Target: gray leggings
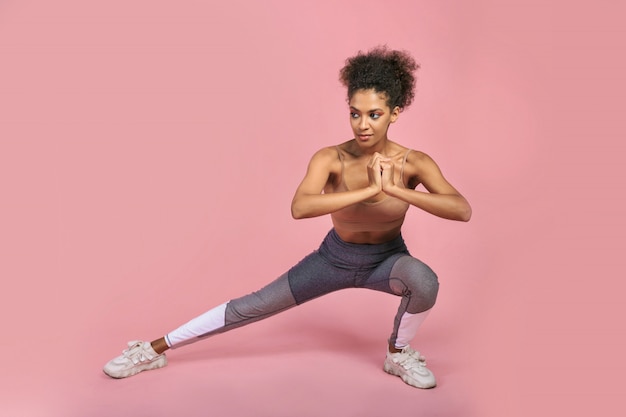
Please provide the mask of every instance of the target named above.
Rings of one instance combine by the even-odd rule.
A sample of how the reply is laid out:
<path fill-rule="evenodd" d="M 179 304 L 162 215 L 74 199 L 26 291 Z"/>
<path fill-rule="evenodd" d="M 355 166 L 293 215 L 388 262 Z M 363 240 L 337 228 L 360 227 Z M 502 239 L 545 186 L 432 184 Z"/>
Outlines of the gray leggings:
<path fill-rule="evenodd" d="M 347 288 L 366 288 L 385 292 L 402 297 L 389 342 L 395 344 L 403 318 L 429 310 L 435 304 L 439 285 L 436 275 L 428 266 L 410 255 L 401 236 L 389 242 L 374 245 L 356 244 L 344 242 L 332 228 L 324 239 L 319 249 L 306 257 L 290 270 L 263 288 L 250 294 L 230 301 L 194 319 L 166 336 L 169 347 L 177 347 L 263 319 L 328 293 Z"/>

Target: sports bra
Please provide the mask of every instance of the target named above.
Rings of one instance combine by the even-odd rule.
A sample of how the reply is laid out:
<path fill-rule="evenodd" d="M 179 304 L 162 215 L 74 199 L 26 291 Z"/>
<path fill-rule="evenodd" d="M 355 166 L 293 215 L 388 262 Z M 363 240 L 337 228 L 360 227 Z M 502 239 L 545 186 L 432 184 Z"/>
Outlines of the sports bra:
<path fill-rule="evenodd" d="M 386 196 L 382 199 L 375 202 L 360 202 L 346 207 L 331 213 L 331 217 L 334 227 L 353 232 L 366 232 L 387 231 L 401 226 L 404 220 L 407 211 L 410 204 L 394 197 Z M 341 163 L 341 176 L 340 181 L 335 190 L 336 192 L 347 191 L 349 190 L 344 181 L 344 157 L 338 146 L 337 149 Z M 400 174 L 400 186 L 404 188 L 403 172 L 407 157 L 412 150 L 408 149 L 403 158 Z"/>

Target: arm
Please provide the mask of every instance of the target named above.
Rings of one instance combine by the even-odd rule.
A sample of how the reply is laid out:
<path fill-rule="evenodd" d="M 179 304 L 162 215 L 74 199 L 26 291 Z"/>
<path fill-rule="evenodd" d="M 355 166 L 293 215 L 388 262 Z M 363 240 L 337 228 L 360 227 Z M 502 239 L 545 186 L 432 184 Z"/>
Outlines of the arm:
<path fill-rule="evenodd" d="M 442 218 L 467 222 L 471 219 L 472 210 L 467 200 L 445 179 L 436 163 L 426 154 L 413 151 L 405 166 L 405 175 L 409 174 L 409 178 L 418 178 L 429 192 L 423 192 L 408 188 L 398 187 L 393 180 L 393 164 L 387 163 L 382 164 L 383 171 L 382 188 L 386 194 L 402 200 L 427 212 Z"/>
<path fill-rule="evenodd" d="M 382 190 L 382 186 L 380 174 L 374 176 L 374 172 L 380 173 L 380 159 L 372 160 L 368 169 L 370 184 L 365 188 L 343 192 L 321 193 L 331 178 L 331 174 L 341 170 L 333 169 L 339 163 L 337 153 L 333 148 L 324 148 L 316 153 L 311 160 L 304 178 L 295 193 L 291 206 L 292 217 L 296 219 L 315 217 L 331 213 L 353 204 L 373 197 Z"/>

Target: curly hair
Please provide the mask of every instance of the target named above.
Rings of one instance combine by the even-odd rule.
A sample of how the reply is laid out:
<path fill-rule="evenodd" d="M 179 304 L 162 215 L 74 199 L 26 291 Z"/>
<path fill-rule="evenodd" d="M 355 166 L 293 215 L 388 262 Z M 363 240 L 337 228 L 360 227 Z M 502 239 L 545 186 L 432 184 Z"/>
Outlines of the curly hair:
<path fill-rule="evenodd" d="M 414 72 L 420 67 L 408 52 L 388 49 L 388 46 L 378 46 L 365 53 L 361 51 L 356 55 L 347 59 L 345 65 L 340 71 L 340 80 L 347 89 L 348 100 L 350 100 L 354 93 L 359 90 L 373 89 L 377 92 L 386 94 L 389 108 L 399 107 L 401 112 L 412 103 L 415 93 L 415 79 Z"/>

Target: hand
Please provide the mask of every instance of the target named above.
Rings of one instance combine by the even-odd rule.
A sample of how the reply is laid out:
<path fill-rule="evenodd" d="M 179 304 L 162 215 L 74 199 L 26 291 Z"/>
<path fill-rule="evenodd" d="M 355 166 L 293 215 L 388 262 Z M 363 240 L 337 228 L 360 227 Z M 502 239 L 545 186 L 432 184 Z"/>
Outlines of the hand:
<path fill-rule="evenodd" d="M 382 172 L 381 161 L 384 161 L 385 159 L 382 155 L 378 153 L 374 153 L 367 165 L 368 178 L 369 182 L 369 187 L 373 187 L 377 193 L 382 191 Z"/>
<path fill-rule="evenodd" d="M 369 187 L 374 187 L 377 192 L 383 191 L 386 183 L 388 187 L 394 185 L 393 180 L 393 163 L 390 158 L 385 157 L 381 154 L 376 152 L 369 161 L 367 166 L 369 183 Z"/>
<path fill-rule="evenodd" d="M 392 161 L 388 158 L 384 160 L 381 160 L 380 164 L 382 172 L 381 177 L 381 187 L 382 191 L 388 191 L 395 186 L 394 173 L 394 165 Z"/>

